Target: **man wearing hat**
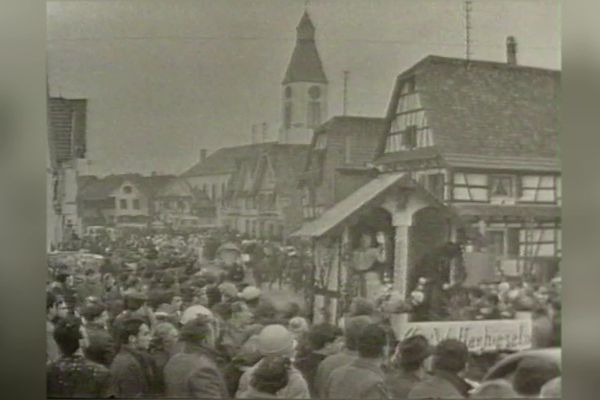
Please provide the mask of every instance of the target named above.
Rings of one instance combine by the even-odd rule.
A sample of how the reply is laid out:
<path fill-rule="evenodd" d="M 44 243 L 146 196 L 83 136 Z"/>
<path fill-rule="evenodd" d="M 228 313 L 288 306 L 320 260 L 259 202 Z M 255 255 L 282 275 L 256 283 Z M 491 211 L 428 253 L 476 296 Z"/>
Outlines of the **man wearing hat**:
<path fill-rule="evenodd" d="M 469 353 L 465 344 L 455 339 L 445 339 L 436 346 L 433 356 L 433 361 L 432 365 L 433 369 L 432 374 L 416 384 L 410 391 L 407 398 L 412 399 L 451 398 L 467 398 L 469 391 L 473 388 L 460 375 L 466 370 Z"/>
<path fill-rule="evenodd" d="M 426 372 L 424 365 L 424 361 L 434 352 L 430 346 L 427 339 L 421 335 L 417 335 L 408 338 L 403 341 L 397 346 L 396 353 L 394 357 L 394 368 L 386 375 L 386 384 L 393 398 L 397 398 L 401 399 L 405 398 L 413 387 L 419 382 L 425 378 Z"/>
<path fill-rule="evenodd" d="M 220 261 L 217 265 L 224 270 L 224 280 L 231 282 L 237 285 L 241 285 L 245 279 L 246 275 L 243 265 L 240 263 L 241 251 L 238 246 L 233 243 L 229 242 L 219 247 L 217 251 L 217 256 Z"/>
<path fill-rule="evenodd" d="M 286 357 L 293 360 L 295 349 L 295 343 L 292 335 L 287 328 L 281 325 L 268 325 L 262 329 L 257 338 L 257 345 L 258 351 L 262 357 L 275 356 Z M 309 399 L 310 395 L 308 385 L 301 373 L 295 367 L 291 366 L 288 372 L 288 382 L 286 386 L 277 392 L 277 398 L 300 399 Z M 238 390 L 235 397 L 242 398 L 249 389 L 255 370 L 260 367 L 262 360 L 243 373 L 240 379 Z"/>
<path fill-rule="evenodd" d="M 197 317 L 187 322 L 183 327 L 180 333 L 180 339 L 184 344 L 184 351 L 174 355 L 167 363 L 164 368 L 164 377 L 166 392 L 166 397 L 205 398 L 220 398 L 225 399 L 230 398 L 224 378 L 218 365 L 219 357 L 215 349 L 217 335 L 211 317 L 204 315 L 198 315 Z"/>

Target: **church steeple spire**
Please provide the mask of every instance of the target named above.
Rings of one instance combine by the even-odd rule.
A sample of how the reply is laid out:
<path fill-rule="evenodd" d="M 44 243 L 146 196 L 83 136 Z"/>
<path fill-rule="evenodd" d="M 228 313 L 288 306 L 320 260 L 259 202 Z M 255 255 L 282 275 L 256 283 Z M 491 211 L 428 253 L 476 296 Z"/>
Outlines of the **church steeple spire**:
<path fill-rule="evenodd" d="M 295 47 L 282 84 L 293 82 L 305 82 L 326 83 L 327 81 L 319 55 L 315 43 L 315 27 L 307 11 L 305 11 L 296 29 L 297 33 L 297 38 Z"/>
<path fill-rule="evenodd" d="M 313 24 L 307 11 L 305 11 L 296 29 L 297 31 L 297 41 L 304 40 L 310 40 L 314 41 L 315 37 L 315 28 Z"/>
<path fill-rule="evenodd" d="M 312 137 L 313 129 L 320 125 L 327 117 L 327 79 L 315 44 L 315 27 L 307 11 L 305 11 L 296 29 L 297 33 L 296 43 L 282 84 L 282 125 L 279 142 L 284 143 L 295 143 L 310 144 Z"/>

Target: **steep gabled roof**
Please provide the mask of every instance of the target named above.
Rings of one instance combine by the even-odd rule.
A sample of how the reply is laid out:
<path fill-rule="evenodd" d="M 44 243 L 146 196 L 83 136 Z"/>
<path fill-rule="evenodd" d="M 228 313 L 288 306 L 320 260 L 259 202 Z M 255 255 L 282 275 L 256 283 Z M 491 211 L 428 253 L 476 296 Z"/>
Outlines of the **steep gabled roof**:
<path fill-rule="evenodd" d="M 199 162 L 180 175 L 182 177 L 188 177 L 212 175 L 230 174 L 236 170 L 236 160 L 240 160 L 252 157 L 261 152 L 266 147 L 274 145 L 274 142 L 261 143 L 222 148 L 209 155 L 204 162 Z"/>
<path fill-rule="evenodd" d="M 325 75 L 321 60 L 317 50 L 314 35 L 315 28 L 307 12 L 305 12 L 297 28 L 297 41 L 288 66 L 282 83 L 285 84 L 293 82 L 304 82 L 327 83 L 327 79 Z"/>
<path fill-rule="evenodd" d="M 281 194 L 290 194 L 294 191 L 297 184 L 297 178 L 302 169 L 308 152 L 309 145 L 295 144 L 282 144 L 272 143 L 268 146 L 265 146 L 261 151 L 247 157 L 239 160 L 235 170 L 228 185 L 230 189 L 230 195 L 254 195 L 261 188 L 261 184 L 267 170 L 267 162 L 271 163 L 272 168 L 275 173 L 275 190 Z M 250 172 L 251 176 L 251 189 L 247 191 L 243 185 Z"/>
<path fill-rule="evenodd" d="M 485 61 L 470 61 L 467 66 L 466 60 L 434 56 L 428 56 L 398 77 L 388 112 L 386 131 L 388 130 L 396 109 L 400 84 L 406 78 L 414 76 L 421 102 L 434 137 L 435 151 L 443 157 L 448 153 L 448 162 L 465 157 L 477 156 L 484 166 L 486 157 L 498 159 L 504 157 L 521 160 L 526 164 L 528 159 L 556 160 L 558 156 L 558 112 L 560 71 Z M 386 139 L 384 136 L 379 147 L 380 161 L 394 159 L 394 154 L 383 154 Z M 408 151 L 400 151 L 397 156 Z"/>

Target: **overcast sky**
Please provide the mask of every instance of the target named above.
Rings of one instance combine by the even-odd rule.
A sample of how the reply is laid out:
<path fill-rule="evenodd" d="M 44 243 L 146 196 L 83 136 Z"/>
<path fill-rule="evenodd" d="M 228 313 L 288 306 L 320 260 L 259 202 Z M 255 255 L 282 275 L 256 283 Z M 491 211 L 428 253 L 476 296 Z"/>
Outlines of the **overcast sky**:
<path fill-rule="evenodd" d="M 48 66 L 51 95 L 88 99 L 88 154 L 92 173 L 148 172 L 179 173 L 196 162 L 201 148 L 209 149 L 251 142 L 251 124 L 268 122 L 271 138 L 275 139 L 280 125 L 280 85 L 295 42 L 295 28 L 304 10 L 305 0 L 100 0 L 96 1 L 52 1 L 48 3 Z M 329 117 L 341 114 L 343 71 L 349 69 L 348 114 L 383 117 L 395 77 L 401 72 L 429 54 L 465 57 L 464 0 L 312 0 L 307 7 L 316 28 L 317 45 L 329 82 Z M 560 8 L 558 0 L 474 0 L 472 15 L 472 58 L 505 62 L 505 37 L 511 34 L 517 38 L 520 64 L 560 69 Z"/>

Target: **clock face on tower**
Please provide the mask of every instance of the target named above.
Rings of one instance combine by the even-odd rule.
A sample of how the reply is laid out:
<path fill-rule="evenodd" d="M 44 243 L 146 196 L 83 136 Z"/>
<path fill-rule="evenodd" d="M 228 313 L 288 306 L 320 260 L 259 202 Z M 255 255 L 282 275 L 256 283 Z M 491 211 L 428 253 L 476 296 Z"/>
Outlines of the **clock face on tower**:
<path fill-rule="evenodd" d="M 317 86 L 314 86 L 310 87 L 308 92 L 310 97 L 314 100 L 319 99 L 321 95 L 321 91 L 319 87 Z"/>

